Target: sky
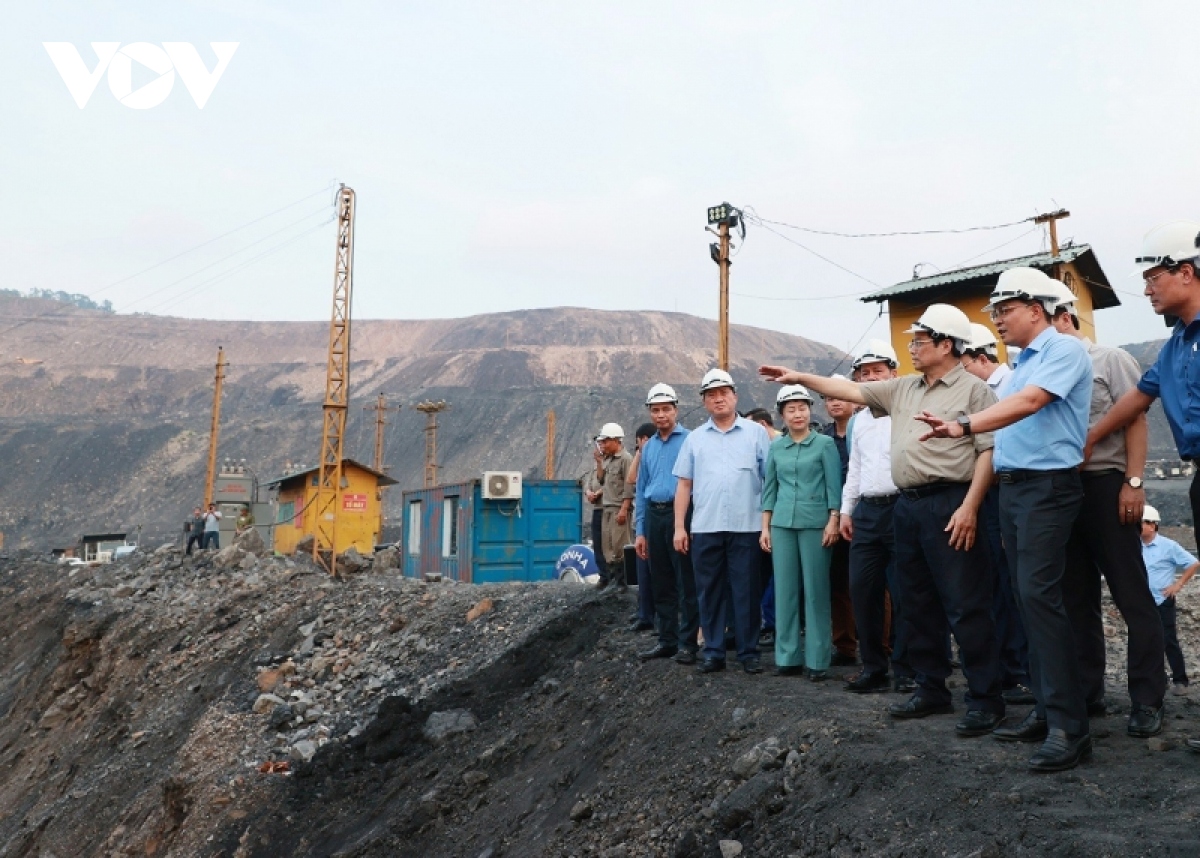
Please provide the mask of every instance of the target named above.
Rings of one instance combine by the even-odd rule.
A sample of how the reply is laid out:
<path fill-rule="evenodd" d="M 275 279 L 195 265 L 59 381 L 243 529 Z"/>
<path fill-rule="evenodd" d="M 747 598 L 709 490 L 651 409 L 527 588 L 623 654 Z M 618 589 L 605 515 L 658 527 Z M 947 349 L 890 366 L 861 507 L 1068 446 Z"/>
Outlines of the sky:
<path fill-rule="evenodd" d="M 329 318 L 335 248 L 331 201 L 339 182 L 356 191 L 354 318 L 439 318 L 552 306 L 678 311 L 716 318 L 718 270 L 709 258 L 706 207 L 726 200 L 774 223 L 840 232 L 895 232 L 1008 224 L 1063 206 L 1060 240 L 1090 243 L 1125 306 L 1097 314 L 1098 339 L 1113 345 L 1164 337 L 1166 329 L 1141 296 L 1131 265 L 1145 231 L 1164 221 L 1200 218 L 1200 51 L 1200 5 L 1194 3 L 894 2 L 838 3 L 596 2 L 285 3 L 231 2 L 25 4 L 8 9 L 0 49 L 0 162 L 7 204 L 0 208 L 0 288 L 66 290 L 113 302 L 117 310 L 215 319 L 316 320 Z M 849 239 L 751 223 L 731 267 L 731 321 L 802 335 L 845 349 L 887 328 L 861 294 L 924 273 L 1035 252 L 1048 246 L 1045 230 L 1032 224 L 959 234 Z M 217 61 L 211 42 L 238 45 L 202 110 L 179 74 L 159 105 L 139 110 L 123 104 L 119 61 L 103 73 L 84 109 L 78 107 L 43 43 L 71 42 L 89 71 L 98 63 L 90 43 L 191 43 L 210 71 Z M 132 89 L 166 84 L 157 71 L 127 59 Z"/>

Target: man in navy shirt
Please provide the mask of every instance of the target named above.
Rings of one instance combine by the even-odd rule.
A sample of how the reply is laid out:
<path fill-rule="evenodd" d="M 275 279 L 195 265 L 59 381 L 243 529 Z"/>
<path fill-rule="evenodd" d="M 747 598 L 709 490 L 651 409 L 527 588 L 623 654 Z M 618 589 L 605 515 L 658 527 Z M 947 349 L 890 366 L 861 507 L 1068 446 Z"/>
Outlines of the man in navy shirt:
<path fill-rule="evenodd" d="M 671 658 L 682 664 L 695 664 L 698 644 L 699 613 L 694 575 L 688 554 L 676 550 L 674 543 L 674 501 L 677 483 L 673 470 L 688 431 L 677 424 L 677 395 L 673 388 L 665 384 L 656 384 L 649 392 L 646 402 L 656 433 L 642 445 L 638 467 L 635 509 L 635 549 L 639 558 L 649 560 L 655 620 L 658 633 L 658 646 L 639 654 L 640 659 Z"/>

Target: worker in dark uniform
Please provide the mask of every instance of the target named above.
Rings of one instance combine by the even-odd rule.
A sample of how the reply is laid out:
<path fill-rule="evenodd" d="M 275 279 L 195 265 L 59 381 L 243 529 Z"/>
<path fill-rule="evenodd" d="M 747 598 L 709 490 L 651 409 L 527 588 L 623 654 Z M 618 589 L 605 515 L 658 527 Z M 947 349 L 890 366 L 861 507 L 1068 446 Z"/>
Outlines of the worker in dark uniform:
<path fill-rule="evenodd" d="M 868 405 L 875 415 L 892 415 L 891 458 L 893 479 L 900 492 L 893 514 L 897 572 L 903 592 L 900 622 L 907 631 L 910 662 L 917 672 L 917 690 L 907 702 L 888 707 L 893 718 L 917 718 L 953 712 L 952 697 L 945 681 L 952 672 L 947 651 L 947 623 L 959 643 L 968 690 L 966 695 L 967 713 L 954 727 L 961 737 L 989 734 L 1005 714 L 999 679 L 998 652 L 991 610 L 993 585 L 990 560 L 983 539 L 976 539 L 978 510 L 992 478 L 992 438 L 984 433 L 949 444 L 928 445 L 920 441 L 924 427 L 913 418 L 932 409 L 939 413 L 964 414 L 989 407 L 996 399 L 985 383 L 965 372 L 959 359 L 970 336 L 969 321 L 963 311 L 946 304 L 932 304 L 907 332 L 914 335 L 909 347 L 916 374 L 885 381 L 857 384 L 769 366 L 760 368 L 760 374 L 784 383 L 806 385 L 824 395 Z"/>
<path fill-rule="evenodd" d="M 1162 667 L 1164 629 L 1148 587 L 1140 536 L 1145 497 L 1142 482 L 1148 444 L 1148 421 L 1143 413 L 1125 428 L 1098 442 L 1081 470 L 1085 498 L 1068 544 L 1064 593 L 1080 659 L 1084 694 L 1090 717 L 1104 716 L 1106 649 L 1101 608 L 1101 574 L 1128 629 L 1127 680 L 1132 706 L 1126 733 L 1136 738 L 1147 738 L 1161 732 L 1167 682 Z M 1125 392 L 1135 389 L 1141 370 L 1135 358 L 1123 349 L 1101 346 L 1081 336 L 1074 294 L 1060 284 L 1061 302 L 1055 309 L 1052 322 L 1058 332 L 1083 341 L 1094 368 L 1089 421 L 1096 422 Z"/>
<path fill-rule="evenodd" d="M 987 307 L 1004 343 L 1022 349 L 1000 402 L 984 410 L 957 415 L 935 412 L 919 415 L 930 427 L 925 439 L 963 438 L 978 432 L 996 432 L 995 465 L 1000 485 L 1000 515 L 1006 553 L 1028 637 L 1032 690 L 1037 703 L 1026 718 L 1015 726 L 1002 726 L 993 731 L 998 740 L 1043 742 L 1028 764 L 1034 772 L 1069 770 L 1091 754 L 1092 742 L 1076 644 L 1063 593 L 1067 541 L 1082 505 L 1083 493 L 1078 466 L 1082 463 L 1092 385 L 1091 361 L 1083 344 L 1054 330 L 1049 320 L 1058 301 L 1057 283 L 1036 269 L 1019 267 L 1002 272 Z"/>

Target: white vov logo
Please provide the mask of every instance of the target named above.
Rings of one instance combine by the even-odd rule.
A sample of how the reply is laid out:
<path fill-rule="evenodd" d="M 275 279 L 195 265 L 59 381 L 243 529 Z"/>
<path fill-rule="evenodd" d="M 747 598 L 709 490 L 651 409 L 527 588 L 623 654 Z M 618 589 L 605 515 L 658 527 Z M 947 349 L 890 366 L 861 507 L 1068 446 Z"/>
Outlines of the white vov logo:
<path fill-rule="evenodd" d="M 147 109 L 159 105 L 168 97 L 174 85 L 176 70 L 199 109 L 203 109 L 239 45 L 236 41 L 209 43 L 218 61 L 210 73 L 195 47 L 187 42 L 165 42 L 160 46 L 144 42 L 131 43 L 122 47 L 120 42 L 92 42 L 91 46 L 98 59 L 95 68 L 89 71 L 77 48 L 70 42 L 43 42 L 45 48 L 79 108 L 85 108 L 106 69 L 110 90 L 122 105 L 135 109 Z M 134 90 L 132 81 L 134 61 L 159 74 L 156 79 Z"/>

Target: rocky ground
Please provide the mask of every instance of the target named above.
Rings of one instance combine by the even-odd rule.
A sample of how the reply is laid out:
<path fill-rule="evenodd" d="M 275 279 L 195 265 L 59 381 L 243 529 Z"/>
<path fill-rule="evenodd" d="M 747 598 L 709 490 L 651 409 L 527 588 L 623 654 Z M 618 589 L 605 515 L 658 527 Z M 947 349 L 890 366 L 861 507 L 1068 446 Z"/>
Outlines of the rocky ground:
<path fill-rule="evenodd" d="M 1110 715 L 1092 722 L 1098 742 L 1093 762 L 1061 775 L 1033 776 L 1022 766 L 1031 748 L 953 736 L 953 716 L 896 724 L 883 713 L 893 695 L 855 697 L 838 682 L 727 673 L 707 676 L 671 662 L 638 663 L 635 653 L 652 639 L 625 631 L 632 598 L 565 584 L 474 586 L 403 579 L 386 552 L 343 581 L 330 580 L 306 559 L 269 558 L 233 549 L 186 558 L 168 547 L 115 565 L 68 570 L 25 554 L 0 560 L 0 856 L 459 856 L 465 858 L 512 856 L 803 856 L 1200 855 L 1200 759 L 1182 748 L 1182 738 L 1200 733 L 1200 699 L 1171 696 L 1164 735 L 1146 742 L 1124 735 L 1123 626 L 1110 607 Z M 1186 597 L 1179 616 L 1186 655 L 1198 652 L 1200 623 Z"/>

